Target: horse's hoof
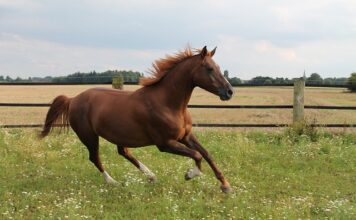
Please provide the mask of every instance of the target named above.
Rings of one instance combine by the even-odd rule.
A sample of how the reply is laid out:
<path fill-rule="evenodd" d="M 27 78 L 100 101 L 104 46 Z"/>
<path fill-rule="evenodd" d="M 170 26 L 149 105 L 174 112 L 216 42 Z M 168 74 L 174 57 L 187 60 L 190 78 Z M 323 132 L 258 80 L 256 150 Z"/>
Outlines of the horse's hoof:
<path fill-rule="evenodd" d="M 118 182 L 112 179 L 110 180 L 106 180 L 106 183 L 109 185 L 113 185 L 114 186 L 118 185 Z"/>
<path fill-rule="evenodd" d="M 185 180 L 187 181 L 192 179 L 193 178 L 189 176 L 188 171 L 185 175 Z"/>
<path fill-rule="evenodd" d="M 221 187 L 220 187 L 223 192 L 227 194 L 232 192 L 232 187 L 231 189 L 230 185 L 221 185 Z"/>
<path fill-rule="evenodd" d="M 189 180 L 197 176 L 200 176 L 202 174 L 200 170 L 198 169 L 200 168 L 195 167 L 191 169 L 188 169 L 188 170 L 185 175 L 185 180 Z"/>
<path fill-rule="evenodd" d="M 148 178 L 148 182 L 153 184 L 157 182 L 157 180 L 156 176 L 153 176 Z"/>

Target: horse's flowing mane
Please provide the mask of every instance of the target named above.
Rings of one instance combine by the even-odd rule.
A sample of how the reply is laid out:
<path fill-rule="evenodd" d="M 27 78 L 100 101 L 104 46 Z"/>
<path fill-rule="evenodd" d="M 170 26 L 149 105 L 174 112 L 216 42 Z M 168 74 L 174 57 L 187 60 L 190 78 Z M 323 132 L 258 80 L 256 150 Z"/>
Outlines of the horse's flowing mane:
<path fill-rule="evenodd" d="M 142 77 L 140 80 L 140 85 L 145 86 L 153 85 L 154 84 L 158 82 L 172 69 L 179 63 L 197 54 L 201 50 L 197 50 L 193 49 L 189 46 L 188 46 L 183 50 L 178 52 L 173 55 L 167 55 L 163 58 L 157 60 L 152 64 L 152 68 L 149 69 L 148 72 L 151 75 L 147 77 Z"/>

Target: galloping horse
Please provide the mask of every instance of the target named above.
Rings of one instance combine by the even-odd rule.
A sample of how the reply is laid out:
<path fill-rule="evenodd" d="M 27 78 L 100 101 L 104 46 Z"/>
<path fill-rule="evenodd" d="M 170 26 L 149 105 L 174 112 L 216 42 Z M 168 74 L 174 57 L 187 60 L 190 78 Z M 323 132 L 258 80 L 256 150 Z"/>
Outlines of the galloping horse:
<path fill-rule="evenodd" d="M 129 149 L 151 145 L 156 145 L 160 151 L 175 154 L 192 158 L 195 162 L 195 167 L 187 171 L 184 178 L 188 180 L 201 174 L 201 162 L 204 157 L 214 172 L 216 177 L 221 183 L 221 188 L 223 192 L 231 191 L 230 185 L 209 154 L 201 145 L 192 132 L 192 121 L 187 106 L 194 88 L 198 86 L 220 97 L 221 100 L 229 100 L 233 94 L 233 90 L 230 84 L 222 75 L 219 67 L 212 58 L 217 48 L 209 52 L 206 47 L 193 52 L 189 47 L 182 51 L 154 62 L 151 71 L 151 76 L 140 80 L 141 88 L 133 92 L 99 88 L 88 89 L 72 99 L 62 95 L 55 98 L 52 103 L 47 114 L 44 126 L 40 136 L 46 137 L 54 126 L 71 127 L 89 151 L 89 159 L 100 171 L 107 183 L 117 183 L 105 170 L 99 158 L 99 136 L 116 145 L 119 154 L 123 156 L 144 173 L 151 181 L 155 181 L 156 177 L 146 166 L 132 156 Z"/>

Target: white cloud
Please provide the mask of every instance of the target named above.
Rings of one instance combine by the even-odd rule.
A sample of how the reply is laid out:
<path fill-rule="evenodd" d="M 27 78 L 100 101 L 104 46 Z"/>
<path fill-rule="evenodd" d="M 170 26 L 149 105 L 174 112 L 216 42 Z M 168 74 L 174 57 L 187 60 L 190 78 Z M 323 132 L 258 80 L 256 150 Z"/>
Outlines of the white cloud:
<path fill-rule="evenodd" d="M 340 77 L 347 76 L 352 72 L 356 70 L 356 65 L 353 64 L 355 58 L 354 51 L 356 51 L 356 42 L 352 40 L 343 41 L 339 42 L 335 42 L 328 40 L 309 42 L 301 45 L 295 45 L 288 47 L 275 45 L 267 40 L 261 41 L 257 41 L 249 39 L 245 39 L 233 36 L 220 36 L 219 47 L 215 58 L 223 69 L 228 69 L 231 74 L 244 79 L 248 79 L 254 76 L 261 75 L 266 75 L 276 77 L 288 77 L 290 78 L 302 76 L 304 69 L 308 73 L 317 72 L 322 73 L 323 77 Z"/>
<path fill-rule="evenodd" d="M 110 69 L 120 69 L 144 71 L 150 66 L 152 61 L 163 54 L 163 51 L 155 50 L 140 50 L 118 49 L 95 48 L 64 45 L 55 43 L 24 38 L 18 35 L 0 34 L 0 75 L 8 75 L 12 76 L 19 75 L 23 77 L 53 75 L 65 75 L 79 71 L 104 71 Z"/>
<path fill-rule="evenodd" d="M 273 1 L 257 0 L 248 1 L 234 0 L 204 0 L 190 1 L 186 0 L 176 1 L 152 0 L 145 1 L 103 0 L 90 0 L 82 1 L 76 0 L 46 1 L 24 0 L 0 0 L 0 30 L 3 34 L 0 38 L 0 74 L 10 74 L 14 76 L 57 74 L 67 74 L 75 71 L 100 70 L 111 67 L 126 68 L 142 71 L 148 68 L 153 60 L 181 48 L 188 42 L 195 47 L 218 45 L 217 61 L 223 69 L 228 69 L 231 73 L 246 79 L 259 75 L 282 76 L 295 77 L 300 75 L 304 70 L 318 72 L 323 76 L 348 76 L 350 72 L 355 71 L 355 56 L 352 51 L 356 51 L 356 1 L 352 0 L 295 1 L 289 0 L 277 0 Z"/>
<path fill-rule="evenodd" d="M 42 6 L 38 1 L 28 0 L 0 0 L 0 8 L 7 8 L 12 10 L 27 11 L 34 11 L 38 10 L 42 8 Z"/>

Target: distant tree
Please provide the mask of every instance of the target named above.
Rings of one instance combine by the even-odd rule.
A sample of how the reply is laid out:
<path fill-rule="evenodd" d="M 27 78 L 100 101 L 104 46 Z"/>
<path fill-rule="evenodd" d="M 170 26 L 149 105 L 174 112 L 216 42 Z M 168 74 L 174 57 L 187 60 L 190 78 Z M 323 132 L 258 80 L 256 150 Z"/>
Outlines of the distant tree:
<path fill-rule="evenodd" d="M 271 85 L 272 84 L 272 80 L 274 79 L 266 79 L 264 82 L 264 84 Z"/>
<path fill-rule="evenodd" d="M 6 76 L 5 81 L 9 82 L 13 81 L 11 77 L 10 76 Z"/>
<path fill-rule="evenodd" d="M 348 78 L 343 77 L 341 78 L 335 78 L 335 83 L 333 84 L 338 85 L 347 85 L 348 79 Z"/>
<path fill-rule="evenodd" d="M 242 82 L 240 78 L 234 77 L 233 78 L 229 78 L 228 80 L 232 86 L 236 86 L 242 84 Z"/>
<path fill-rule="evenodd" d="M 4 81 L 5 79 L 3 78 L 5 77 L 1 75 L 0 77 L 0 81 Z"/>
<path fill-rule="evenodd" d="M 128 71 L 122 70 L 124 71 L 112 70 L 107 70 L 107 71 L 100 73 L 93 71 L 86 73 L 78 72 L 62 77 L 55 77 L 50 80 L 53 82 L 57 82 L 61 83 L 65 82 L 86 83 L 96 82 L 97 83 L 107 83 L 112 82 L 113 77 L 115 77 L 119 76 L 123 78 L 124 82 L 138 83 L 139 79 L 142 75 L 142 74 L 138 72 Z"/>
<path fill-rule="evenodd" d="M 356 92 L 356 72 L 352 73 L 351 72 L 351 76 L 348 78 L 347 85 L 348 89 L 352 92 Z"/>
<path fill-rule="evenodd" d="M 224 77 L 227 79 L 229 79 L 229 74 L 228 70 L 225 70 L 224 73 Z"/>
<path fill-rule="evenodd" d="M 326 85 L 333 85 L 335 82 L 335 78 L 326 78 L 323 80 L 323 84 Z"/>
<path fill-rule="evenodd" d="M 282 77 L 278 77 L 274 79 L 273 84 L 285 84 L 284 78 Z"/>
<path fill-rule="evenodd" d="M 311 76 L 307 78 L 306 83 L 310 85 L 321 85 L 323 83 L 323 79 L 321 77 L 318 73 L 313 73 L 310 75 Z"/>
<path fill-rule="evenodd" d="M 253 78 L 248 82 L 252 84 L 261 85 L 272 84 L 272 83 L 274 79 L 270 77 L 258 76 Z"/>

